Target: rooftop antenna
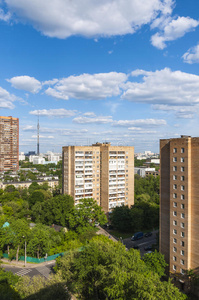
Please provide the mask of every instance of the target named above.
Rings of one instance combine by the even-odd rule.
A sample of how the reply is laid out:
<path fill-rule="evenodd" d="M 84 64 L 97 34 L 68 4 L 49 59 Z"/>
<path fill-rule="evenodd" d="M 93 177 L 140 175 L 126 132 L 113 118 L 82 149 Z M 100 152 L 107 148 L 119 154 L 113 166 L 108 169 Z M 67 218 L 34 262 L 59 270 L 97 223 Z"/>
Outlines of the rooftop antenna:
<path fill-rule="evenodd" d="M 38 118 L 37 131 L 37 155 L 39 156 L 40 153 L 39 148 L 39 128 L 40 130 L 39 121 L 39 115 L 38 113 Z"/>

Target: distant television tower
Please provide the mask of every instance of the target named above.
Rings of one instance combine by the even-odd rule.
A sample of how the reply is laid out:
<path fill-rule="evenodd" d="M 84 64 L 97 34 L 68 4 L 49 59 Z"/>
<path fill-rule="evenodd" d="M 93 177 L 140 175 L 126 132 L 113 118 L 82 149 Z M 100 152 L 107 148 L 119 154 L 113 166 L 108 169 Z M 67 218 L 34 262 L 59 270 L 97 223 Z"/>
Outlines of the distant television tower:
<path fill-rule="evenodd" d="M 40 129 L 39 122 L 39 116 L 38 114 L 38 118 L 37 131 L 37 155 L 41 154 L 40 153 L 39 148 L 39 127 Z"/>

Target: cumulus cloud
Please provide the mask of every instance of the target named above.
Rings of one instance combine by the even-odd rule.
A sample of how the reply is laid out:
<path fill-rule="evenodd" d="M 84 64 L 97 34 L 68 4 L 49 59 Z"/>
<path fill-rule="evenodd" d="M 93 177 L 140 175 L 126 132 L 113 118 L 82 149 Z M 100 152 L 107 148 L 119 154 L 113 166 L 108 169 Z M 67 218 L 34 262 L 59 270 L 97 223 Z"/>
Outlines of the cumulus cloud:
<path fill-rule="evenodd" d="M 112 123 L 113 121 L 111 116 L 100 116 L 91 118 L 87 117 L 80 116 L 73 119 L 74 124 L 75 123 L 82 124 L 103 124 Z"/>
<path fill-rule="evenodd" d="M 53 88 L 48 88 L 45 92 L 49 95 L 59 99 L 67 100 L 70 98 L 78 99 L 95 100 L 106 99 L 104 98 L 120 95 L 121 93 L 121 86 L 127 79 L 127 75 L 123 73 L 112 72 L 108 73 L 101 73 L 90 75 L 92 74 L 84 74 L 77 76 L 69 76 L 71 77 L 61 79 Z"/>
<path fill-rule="evenodd" d="M 34 26 L 35 29 L 50 37 L 66 38 L 72 35 L 82 35 L 87 37 L 104 36 L 112 36 L 117 35 L 132 34 L 143 25 L 147 24 L 154 20 L 159 15 L 171 13 L 172 11 L 172 0 L 128 0 L 124 1 L 118 0 L 97 1 L 89 0 L 78 0 L 74 1 L 68 0 L 41 0 L 43 1 L 35 0 L 5 0 L 6 3 L 9 10 L 18 21 L 26 21 Z"/>
<path fill-rule="evenodd" d="M 199 21 L 193 19 L 189 17 L 179 17 L 176 19 L 171 19 L 169 18 L 158 24 L 158 22 L 154 23 L 156 27 L 157 25 L 161 28 L 163 27 L 162 31 L 160 34 L 159 32 L 155 34 L 151 37 L 151 41 L 152 45 L 160 49 L 164 49 L 166 46 L 166 42 L 175 40 L 179 38 L 184 36 L 187 33 L 194 30 L 199 24 Z"/>
<path fill-rule="evenodd" d="M 199 63 L 199 44 L 197 45 L 196 46 L 189 49 L 182 57 L 184 60 L 184 62 L 191 64 L 195 63 Z"/>
<path fill-rule="evenodd" d="M 5 21 L 6 22 L 10 20 L 11 14 L 9 12 L 7 13 L 4 12 L 3 9 L 0 8 L 0 20 Z"/>
<path fill-rule="evenodd" d="M 83 114 L 85 115 L 84 116 L 92 117 L 96 117 L 95 113 L 93 112 L 87 112 Z"/>
<path fill-rule="evenodd" d="M 195 114 L 199 109 L 199 105 L 191 106 L 175 106 L 163 105 L 155 104 L 157 105 L 152 105 L 152 107 L 154 110 L 158 110 L 175 113 L 175 116 L 178 118 L 183 118 L 188 119 L 193 118 Z"/>
<path fill-rule="evenodd" d="M 135 74 L 142 74 L 142 81 L 136 82 L 127 82 L 125 87 L 126 89 L 123 94 L 122 98 L 130 101 L 137 102 L 156 104 L 184 105 L 191 105 L 195 104 L 199 102 L 199 76 L 197 75 L 186 73 L 180 71 L 176 71 L 172 72 L 170 69 L 166 68 L 162 70 L 158 70 L 154 72 L 147 72 L 142 70 L 138 70 L 132 73 L 132 77 Z"/>
<path fill-rule="evenodd" d="M 13 103 L 13 101 L 17 100 L 18 99 L 15 95 L 11 94 L 6 90 L 1 87 L 0 88 L 0 108 L 14 109 L 13 108 L 15 107 Z"/>
<path fill-rule="evenodd" d="M 138 119 L 136 120 L 123 120 L 115 121 L 113 125 L 116 126 L 142 126 L 140 127 L 147 126 L 158 126 L 165 125 L 167 124 L 165 120 L 161 119 Z M 133 128 L 135 127 L 131 127 L 130 130 L 141 130 L 140 128 L 138 129 Z"/>
<path fill-rule="evenodd" d="M 59 109 L 53 109 L 45 110 L 47 109 L 40 110 L 36 110 L 28 112 L 32 115 L 46 116 L 50 118 L 55 117 L 62 118 L 66 118 L 75 116 L 77 113 L 77 111 L 75 110 L 67 110 L 63 108 Z"/>
<path fill-rule="evenodd" d="M 13 87 L 17 89 L 24 90 L 30 92 L 34 94 L 38 93 L 41 89 L 42 85 L 41 84 L 38 80 L 33 77 L 27 76 L 23 75 L 25 76 L 17 76 L 10 79 L 7 79 L 8 83 L 9 81 Z"/>

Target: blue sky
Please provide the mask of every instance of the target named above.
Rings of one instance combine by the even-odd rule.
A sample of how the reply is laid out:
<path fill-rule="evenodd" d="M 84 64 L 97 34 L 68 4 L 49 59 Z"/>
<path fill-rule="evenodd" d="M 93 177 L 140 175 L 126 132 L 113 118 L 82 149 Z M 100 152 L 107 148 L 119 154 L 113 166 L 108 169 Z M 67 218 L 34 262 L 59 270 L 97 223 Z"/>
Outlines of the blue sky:
<path fill-rule="evenodd" d="M 199 0 L 124 0 L 72 0 L 0 0 L 0 115 L 18 117 L 20 121 L 20 151 L 36 150 L 36 130 L 38 113 L 40 117 L 40 149 L 43 153 L 48 150 L 61 152 L 61 147 L 67 145 L 85 145 L 97 142 L 109 141 L 114 145 L 133 145 L 136 153 L 148 150 L 159 152 L 159 138 L 178 137 L 182 134 L 198 136 L 199 86 Z"/>

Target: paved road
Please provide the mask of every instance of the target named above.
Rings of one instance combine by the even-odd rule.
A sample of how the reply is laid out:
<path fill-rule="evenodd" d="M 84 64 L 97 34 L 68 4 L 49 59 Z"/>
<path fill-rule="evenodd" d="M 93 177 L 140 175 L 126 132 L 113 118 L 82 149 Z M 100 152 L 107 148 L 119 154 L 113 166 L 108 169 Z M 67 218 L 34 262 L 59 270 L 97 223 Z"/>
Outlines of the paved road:
<path fill-rule="evenodd" d="M 19 276 L 23 276 L 27 275 L 31 277 L 38 275 L 45 276 L 43 277 L 48 278 L 49 274 L 53 273 L 53 268 L 55 264 L 55 262 L 49 262 L 44 265 L 40 266 L 38 265 L 31 268 L 29 267 L 20 267 L 14 266 L 2 265 L 3 267 L 6 271 L 10 271 L 14 274 Z"/>
<path fill-rule="evenodd" d="M 141 253 L 141 257 L 142 256 L 147 252 L 144 249 L 144 247 L 148 246 L 152 246 L 151 245 L 156 243 L 156 233 L 159 231 L 153 231 L 153 233 L 151 237 L 143 237 L 142 239 L 135 241 L 131 241 L 131 238 L 124 239 L 123 242 L 125 246 L 129 249 L 134 247 L 135 246 L 139 246 L 139 249 Z"/>

